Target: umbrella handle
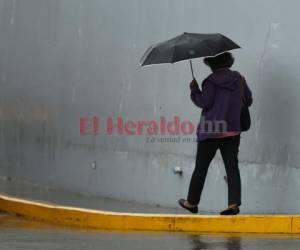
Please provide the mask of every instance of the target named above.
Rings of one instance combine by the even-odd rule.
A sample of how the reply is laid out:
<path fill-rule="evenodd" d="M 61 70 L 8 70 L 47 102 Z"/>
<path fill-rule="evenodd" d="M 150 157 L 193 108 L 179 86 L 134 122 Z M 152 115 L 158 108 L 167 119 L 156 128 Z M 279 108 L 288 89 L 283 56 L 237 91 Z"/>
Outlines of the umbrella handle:
<path fill-rule="evenodd" d="M 193 80 L 195 80 L 195 78 L 193 69 L 192 60 L 189 60 L 191 72 L 192 74 Z"/>

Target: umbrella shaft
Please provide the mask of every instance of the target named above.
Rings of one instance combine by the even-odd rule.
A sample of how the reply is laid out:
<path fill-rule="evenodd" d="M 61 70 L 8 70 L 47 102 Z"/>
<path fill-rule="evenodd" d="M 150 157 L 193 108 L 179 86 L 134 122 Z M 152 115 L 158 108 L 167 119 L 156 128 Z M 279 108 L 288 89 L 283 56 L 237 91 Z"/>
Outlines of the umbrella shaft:
<path fill-rule="evenodd" d="M 193 79 L 195 79 L 194 74 L 192 62 L 193 61 L 189 60 L 190 64 L 191 71 Z"/>

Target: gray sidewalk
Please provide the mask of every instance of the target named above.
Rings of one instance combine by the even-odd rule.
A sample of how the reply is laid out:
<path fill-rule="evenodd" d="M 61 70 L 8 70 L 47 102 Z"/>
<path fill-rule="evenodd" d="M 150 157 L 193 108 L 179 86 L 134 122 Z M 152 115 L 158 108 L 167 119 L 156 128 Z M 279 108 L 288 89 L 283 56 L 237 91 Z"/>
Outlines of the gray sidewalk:
<path fill-rule="evenodd" d="M 117 249 L 128 250 L 137 250 L 141 249 L 150 250 L 156 250 L 161 249 L 168 250 L 178 250 L 183 249 L 192 250 L 209 249 L 216 250 L 220 249 L 229 250 L 276 250 L 287 249 L 285 250 L 299 249 L 300 240 L 298 235 L 261 235 L 257 234 L 253 235 L 249 234 L 208 234 L 145 232 L 111 232 L 100 230 L 75 229 L 66 227 L 57 227 L 40 222 L 28 221 L 22 218 L 0 213 L 0 250 L 7 250 L 30 249 L 55 249 L 59 250 L 64 249 L 94 249 L 113 250 Z M 94 197 L 86 197 L 79 195 L 29 184 L 0 180 L 0 192 L 18 197 L 54 203 L 71 206 L 114 211 L 129 212 L 174 213 L 185 213 L 180 209 L 171 209 L 152 206 L 141 205 Z"/>
<path fill-rule="evenodd" d="M 0 192 L 5 194 L 15 196 L 21 198 L 47 202 L 68 206 L 92 209 L 103 210 L 118 212 L 127 212 L 150 213 L 173 213 L 177 214 L 180 213 L 185 214 L 186 212 L 180 208 L 176 209 L 172 208 L 166 208 L 155 206 L 146 205 L 120 201 L 101 197 L 91 197 L 64 191 L 54 189 L 23 182 L 20 182 L 12 180 L 3 180 L 6 178 L 0 178 Z"/>
<path fill-rule="evenodd" d="M 45 250 L 80 250 L 84 249 L 95 250 L 142 250 L 202 250 L 200 249 L 215 250 L 290 250 L 299 249 L 300 243 L 299 235 L 259 235 L 225 234 L 207 234 L 147 232 L 112 232 L 97 230 L 83 230 L 60 227 L 56 227 L 38 222 L 30 222 L 18 217 L 0 214 L 0 250 L 16 250 L 25 249 L 30 250 L 34 249 Z"/>

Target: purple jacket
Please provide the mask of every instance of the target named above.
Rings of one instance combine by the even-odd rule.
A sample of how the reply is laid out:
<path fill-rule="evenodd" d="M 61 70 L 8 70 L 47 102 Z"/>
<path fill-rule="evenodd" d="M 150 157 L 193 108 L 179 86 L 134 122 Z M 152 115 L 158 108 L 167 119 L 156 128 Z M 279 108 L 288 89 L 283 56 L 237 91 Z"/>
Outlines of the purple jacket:
<path fill-rule="evenodd" d="M 199 142 L 209 138 L 216 138 L 222 136 L 226 132 L 241 132 L 240 125 L 241 99 L 241 92 L 244 91 L 244 104 L 251 107 L 252 101 L 252 94 L 243 76 L 241 76 L 239 72 L 224 68 L 218 70 L 207 77 L 202 84 L 202 92 L 197 85 L 191 86 L 191 99 L 195 105 L 202 109 L 202 113 L 200 121 L 197 127 L 197 138 Z M 245 84 L 240 84 L 244 81 Z"/>

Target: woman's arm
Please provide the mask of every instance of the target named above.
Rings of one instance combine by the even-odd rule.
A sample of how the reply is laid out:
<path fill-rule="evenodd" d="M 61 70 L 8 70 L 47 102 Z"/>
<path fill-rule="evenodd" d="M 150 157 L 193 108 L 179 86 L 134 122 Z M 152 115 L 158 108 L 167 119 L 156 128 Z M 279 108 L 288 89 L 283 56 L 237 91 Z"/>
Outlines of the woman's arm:
<path fill-rule="evenodd" d="M 244 88 L 244 100 L 243 100 L 245 105 L 249 107 L 250 106 L 252 105 L 253 101 L 252 92 L 249 87 L 244 77 L 241 78 L 243 78 Z"/>
<path fill-rule="evenodd" d="M 213 105 L 215 97 L 215 86 L 207 81 L 204 81 L 202 87 L 202 92 L 199 88 L 198 84 L 196 80 L 193 80 L 190 85 L 191 93 L 190 95 L 191 99 L 196 106 L 203 109 L 208 109 Z"/>

